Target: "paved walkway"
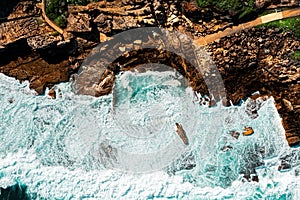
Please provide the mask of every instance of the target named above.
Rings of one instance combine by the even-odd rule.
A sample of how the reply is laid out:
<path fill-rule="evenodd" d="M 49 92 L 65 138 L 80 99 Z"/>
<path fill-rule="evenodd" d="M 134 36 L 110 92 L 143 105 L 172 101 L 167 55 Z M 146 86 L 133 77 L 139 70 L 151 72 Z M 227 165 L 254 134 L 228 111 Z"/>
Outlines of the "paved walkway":
<path fill-rule="evenodd" d="M 203 37 L 196 39 L 194 43 L 197 45 L 199 45 L 203 46 L 213 42 L 219 39 L 237 32 L 257 26 L 266 23 L 282 19 L 287 18 L 298 16 L 300 15 L 300 8 L 293 8 L 295 9 L 290 9 L 285 11 L 273 13 L 263 16 L 259 17 L 255 20 L 238 25 L 231 28 L 227 28 L 226 30 Z M 43 17 L 48 24 L 55 30 L 60 34 L 64 34 L 64 30 L 59 27 L 55 24 L 46 16 L 45 7 L 45 0 L 42 0 L 42 13 Z"/>
<path fill-rule="evenodd" d="M 287 18 L 298 16 L 300 15 L 300 8 L 294 8 L 296 9 L 292 9 L 281 12 L 274 13 L 259 17 L 256 19 L 252 21 L 241 24 L 237 26 L 231 27 L 233 28 L 228 28 L 224 31 L 205 36 L 206 37 L 201 37 L 195 40 L 195 44 L 200 45 L 206 45 L 224 37 L 227 36 L 231 35 L 242 30 L 247 29 L 266 23 L 282 19 Z"/>

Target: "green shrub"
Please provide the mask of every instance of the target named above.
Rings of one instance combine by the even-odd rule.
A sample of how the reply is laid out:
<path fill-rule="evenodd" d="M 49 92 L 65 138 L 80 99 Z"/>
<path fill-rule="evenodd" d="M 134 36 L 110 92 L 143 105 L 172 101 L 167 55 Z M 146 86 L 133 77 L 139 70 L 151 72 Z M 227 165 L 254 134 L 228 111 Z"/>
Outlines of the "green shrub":
<path fill-rule="evenodd" d="M 280 20 L 267 23 L 259 26 L 259 27 L 276 28 L 280 28 L 284 30 L 285 31 L 290 31 L 294 33 L 296 35 L 294 36 L 300 37 L 300 18 L 298 17 L 292 17 L 294 18 L 289 18 Z"/>
<path fill-rule="evenodd" d="M 51 34 L 53 36 L 58 36 L 60 34 L 56 31 L 52 31 Z"/>
<path fill-rule="evenodd" d="M 67 20 L 65 16 L 64 15 L 60 15 L 62 16 L 57 17 L 54 21 L 55 24 L 62 28 L 65 28 L 67 25 Z"/>
<path fill-rule="evenodd" d="M 296 60 L 300 60 L 300 51 L 295 51 L 294 53 L 293 51 L 292 58 Z"/>
<path fill-rule="evenodd" d="M 208 1 L 206 0 L 197 0 L 197 4 L 201 7 L 205 7 L 209 5 Z"/>
<path fill-rule="evenodd" d="M 57 25 L 62 28 L 65 28 L 67 25 L 67 20 L 68 12 L 67 1 L 65 0 L 49 0 L 49 1 L 46 5 L 46 14 L 50 20 L 51 19 Z"/>
<path fill-rule="evenodd" d="M 252 13 L 256 12 L 255 1 L 255 0 L 211 0 L 197 0 L 198 5 L 201 7 L 214 7 L 224 12 L 227 12 L 234 11 L 239 19 L 243 18 Z"/>
<path fill-rule="evenodd" d="M 88 3 L 88 1 L 86 0 L 68 0 L 68 4 L 71 5 L 87 5 Z"/>
<path fill-rule="evenodd" d="M 68 4 L 71 5 L 86 5 L 91 2 L 97 2 L 100 0 L 67 0 Z"/>

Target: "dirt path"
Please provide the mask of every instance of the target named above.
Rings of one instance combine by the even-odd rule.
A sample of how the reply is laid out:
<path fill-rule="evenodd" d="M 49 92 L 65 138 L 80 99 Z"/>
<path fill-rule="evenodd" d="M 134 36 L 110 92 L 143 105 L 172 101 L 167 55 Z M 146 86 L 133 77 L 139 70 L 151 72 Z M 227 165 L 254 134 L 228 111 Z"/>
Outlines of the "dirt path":
<path fill-rule="evenodd" d="M 281 12 L 273 13 L 263 16 L 259 17 L 256 19 L 252 21 L 241 24 L 225 30 L 224 31 L 202 37 L 195 40 L 195 44 L 202 45 L 200 46 L 206 45 L 224 37 L 246 29 L 247 29 L 266 23 L 282 19 L 287 18 L 298 16 L 300 15 L 300 8 L 294 8 L 296 9 L 292 9 Z"/>
<path fill-rule="evenodd" d="M 263 16 L 259 17 L 255 20 L 238 25 L 231 28 L 227 28 L 226 30 L 199 38 L 195 40 L 195 44 L 203 46 L 208 44 L 219 39 L 237 32 L 257 26 L 266 23 L 282 19 L 298 16 L 300 15 L 300 8 L 296 8 L 292 9 L 280 12 L 273 13 Z M 48 24 L 50 26 L 60 34 L 64 34 L 65 31 L 59 27 L 48 18 L 45 11 L 45 0 L 42 0 L 42 13 L 43 17 Z M 99 7 L 103 6 L 103 1 L 99 6 L 97 3 L 93 3 L 90 5 L 84 6 L 80 6 L 78 7 L 90 8 L 91 6 L 96 7 L 94 6 Z M 71 11 L 72 10 L 76 9 L 77 6 L 70 6 Z M 113 8 L 107 8 L 106 11 L 107 11 Z M 105 8 L 101 8 L 99 9 L 103 9 Z"/>
<path fill-rule="evenodd" d="M 51 27 L 59 33 L 62 34 L 64 33 L 64 30 L 59 27 L 48 18 L 46 14 L 45 7 L 46 9 L 45 0 L 42 0 L 42 5 L 41 7 L 42 11 L 42 15 L 45 20 L 50 27 Z"/>

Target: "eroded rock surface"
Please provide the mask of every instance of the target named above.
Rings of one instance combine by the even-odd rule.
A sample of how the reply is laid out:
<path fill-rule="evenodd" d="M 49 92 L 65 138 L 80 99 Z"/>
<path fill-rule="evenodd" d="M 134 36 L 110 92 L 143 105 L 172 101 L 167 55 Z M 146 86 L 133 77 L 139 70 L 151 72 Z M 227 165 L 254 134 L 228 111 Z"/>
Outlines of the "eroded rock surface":
<path fill-rule="evenodd" d="M 156 26 L 162 27 L 172 30 L 178 30 L 192 37 L 203 36 L 221 31 L 233 25 L 233 20 L 230 15 L 226 15 L 215 10 L 207 9 L 201 9 L 194 3 L 186 1 L 134 1 L 127 0 L 123 1 L 102 1 L 84 6 L 69 6 L 69 24 L 64 35 L 60 36 L 42 20 L 37 16 L 41 13 L 33 1 L 13 1 L 11 8 L 4 11 L 0 7 L 1 16 L 5 18 L 0 25 L 0 72 L 4 73 L 22 80 L 30 80 L 30 86 L 40 94 L 44 92 L 45 87 L 50 87 L 56 83 L 69 80 L 70 75 L 76 72 L 80 64 L 100 41 L 104 41 L 125 30 L 141 27 Z M 241 100 L 251 96 L 252 92 L 260 91 L 262 95 L 271 95 L 275 98 L 278 110 L 282 117 L 288 142 L 292 145 L 300 144 L 300 108 L 299 95 L 300 87 L 299 76 L 300 72 L 299 60 L 294 60 L 291 55 L 295 51 L 300 49 L 299 38 L 294 37 L 292 33 L 285 33 L 278 29 L 254 28 L 224 38 L 207 46 L 221 74 L 225 84 L 227 95 L 234 104 L 239 104 Z M 172 65 L 181 73 L 189 78 L 190 85 L 197 91 L 202 91 L 206 89 L 201 80 L 191 68 L 181 59 L 165 52 L 151 52 L 143 51 L 144 57 L 138 61 L 143 62 L 151 57 L 150 62 L 158 59 L 160 63 Z M 114 70 L 113 70 L 108 73 L 112 78 L 99 77 L 99 95 L 108 93 L 107 87 L 112 87 L 110 80 L 114 81 Z M 295 0 L 270 2 L 266 1 L 257 1 L 257 7 L 264 7 L 272 5 L 295 5 L 300 2 Z M 127 62 L 128 69 L 140 63 L 130 62 L 131 58 L 121 59 L 117 60 L 122 65 Z M 130 56 L 134 58 L 140 56 L 133 51 Z"/>
<path fill-rule="evenodd" d="M 239 104 L 241 100 L 259 90 L 262 94 L 274 96 L 277 108 L 283 119 L 283 124 L 286 131 L 286 136 L 290 145 L 295 145 L 300 143 L 300 92 L 300 60 L 296 60 L 292 57 L 292 53 L 300 49 L 300 39 L 293 36 L 292 33 L 283 32 L 278 29 L 269 29 L 263 28 L 257 29 L 253 28 L 222 39 L 209 45 L 209 50 L 212 54 L 213 59 L 217 65 L 223 78 L 229 99 L 235 104 Z"/>

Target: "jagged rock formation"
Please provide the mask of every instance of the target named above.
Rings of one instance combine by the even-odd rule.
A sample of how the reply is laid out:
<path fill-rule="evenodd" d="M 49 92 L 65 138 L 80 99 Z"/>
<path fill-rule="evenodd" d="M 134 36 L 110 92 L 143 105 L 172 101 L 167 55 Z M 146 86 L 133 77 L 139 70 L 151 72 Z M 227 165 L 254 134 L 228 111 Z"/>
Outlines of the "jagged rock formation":
<path fill-rule="evenodd" d="M 68 26 L 66 30 L 66 31 L 71 32 L 91 32 L 92 28 L 90 26 L 90 22 L 91 18 L 88 14 L 84 13 L 79 13 L 76 15 L 74 15 L 71 13 L 68 18 Z"/>
<path fill-rule="evenodd" d="M 260 91 L 263 94 L 274 96 L 277 106 L 279 112 L 283 118 L 283 123 L 288 141 L 291 145 L 300 143 L 300 93 L 300 60 L 296 60 L 291 56 L 293 52 L 300 49 L 300 39 L 295 37 L 290 33 L 283 32 L 278 29 L 268 29 L 264 28 L 256 29 L 253 28 L 222 39 L 209 45 L 209 51 L 212 52 L 212 57 L 219 69 L 224 81 L 228 97 L 234 104 L 239 104 L 240 100 L 244 99 L 256 91 Z"/>
<path fill-rule="evenodd" d="M 270 8 L 290 6 L 299 6 L 299 0 L 282 0 L 278 1 L 274 0 L 256 0 L 255 3 L 256 7 L 261 8 L 269 6 L 268 7 Z"/>
<path fill-rule="evenodd" d="M 5 18 L 0 25 L 0 72 L 4 73 L 22 80 L 30 80 L 30 87 L 35 89 L 41 95 L 46 87 L 62 81 L 68 81 L 71 74 L 75 72 L 92 48 L 105 40 L 122 31 L 139 27 L 157 26 L 183 32 L 195 38 L 218 32 L 233 26 L 232 16 L 216 11 L 205 9 L 200 9 L 195 3 L 182 1 L 143 1 L 139 0 L 133 1 L 128 0 L 122 1 L 103 1 L 85 6 L 69 6 L 69 23 L 64 35 L 59 35 L 39 17 L 40 11 L 32 0 L 18 2 L 13 7 L 14 9 L 3 15 Z M 291 59 L 291 53 L 299 49 L 299 38 L 295 38 L 291 33 L 284 33 L 278 29 L 262 29 L 247 30 L 224 38 L 211 44 L 207 47 L 223 78 L 229 99 L 235 104 L 239 103 L 242 98 L 249 97 L 254 92 L 258 90 L 263 94 L 274 95 L 279 112 L 282 116 L 287 138 L 290 144 L 294 145 L 300 143 L 300 132 L 299 71 L 300 67 L 299 60 Z M 179 64 L 177 68 L 179 72 L 193 77 L 193 69 L 186 70 L 181 59 L 168 56 L 159 62 L 169 64 L 168 58 Z M 273 6 L 294 5 L 299 5 L 299 1 L 294 0 L 277 2 L 277 5 L 273 1 Z M 190 84 L 197 90 L 204 90 L 200 80 L 190 78 Z M 272 6 L 272 1 L 257 1 L 257 7 Z M 99 79 L 99 85 L 111 87 L 110 83 L 103 77 Z M 167 52 L 151 52 L 154 60 Z M 106 73 L 114 80 L 113 76 L 115 72 L 113 70 Z M 110 92 L 99 88 L 99 95 Z M 121 59 L 118 60 L 125 63 L 131 58 Z M 149 52 L 144 52 L 144 58 L 147 59 Z M 136 52 L 132 52 L 132 57 L 136 56 Z M 140 63 L 128 63 L 137 65 Z"/>
<path fill-rule="evenodd" d="M 34 4 L 32 1 L 26 1 L 18 3 L 13 9 L 13 12 L 9 14 L 5 18 L 1 18 L 0 25 L 0 45 L 6 45 L 14 42 L 18 40 L 23 38 L 27 38 L 38 34 L 38 25 L 37 21 L 34 16 L 38 14 Z M 2 12 L 3 15 L 6 12 Z"/>

